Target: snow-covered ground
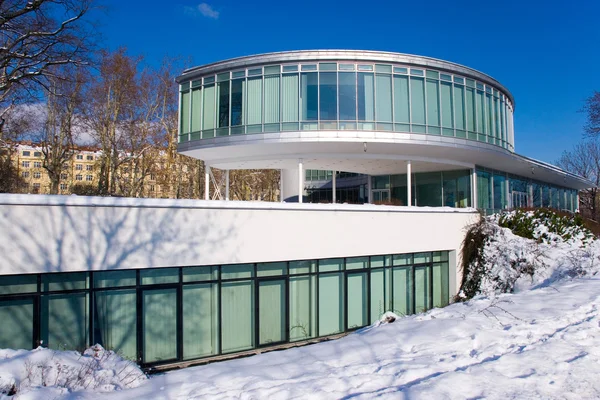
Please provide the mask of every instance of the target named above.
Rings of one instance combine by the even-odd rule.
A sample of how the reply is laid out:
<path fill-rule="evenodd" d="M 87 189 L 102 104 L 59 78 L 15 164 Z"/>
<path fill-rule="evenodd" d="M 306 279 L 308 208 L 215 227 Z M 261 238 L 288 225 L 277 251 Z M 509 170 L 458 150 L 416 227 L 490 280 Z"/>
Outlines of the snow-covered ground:
<path fill-rule="evenodd" d="M 136 382 L 137 387 L 108 393 L 87 390 L 64 393 L 64 398 L 105 399 L 202 399 L 211 398 L 270 399 L 306 398 L 315 399 L 352 398 L 391 398 L 459 399 L 554 398 L 579 399 L 600 398 L 600 273 L 600 243 L 584 243 L 578 236 L 566 242 L 560 240 L 532 241 L 515 236 L 510 231 L 496 226 L 486 249 L 488 267 L 496 276 L 514 280 L 515 294 L 498 294 L 496 286 L 489 282 L 481 283 L 485 294 L 463 303 L 458 303 L 422 314 L 399 319 L 392 323 L 375 324 L 338 340 L 235 360 L 169 372 Z M 523 259 L 536 261 L 538 268 L 533 275 L 512 276 L 511 262 Z M 46 398 L 43 391 L 32 390 L 20 396 L 26 399 Z M 7 372 L 4 360 L 0 360 L 0 376 Z"/>

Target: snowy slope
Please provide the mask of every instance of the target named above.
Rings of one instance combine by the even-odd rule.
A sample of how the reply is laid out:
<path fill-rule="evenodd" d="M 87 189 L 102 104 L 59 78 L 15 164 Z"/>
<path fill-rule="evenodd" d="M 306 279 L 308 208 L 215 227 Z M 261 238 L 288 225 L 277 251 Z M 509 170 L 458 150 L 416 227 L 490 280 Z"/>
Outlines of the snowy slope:
<path fill-rule="evenodd" d="M 501 295 L 494 299 L 480 298 L 375 327 L 371 327 L 336 341 L 177 371 L 155 376 L 137 388 L 103 395 L 86 392 L 84 398 L 130 399 L 135 398 L 174 399 L 214 398 L 271 399 L 306 398 L 316 399 L 380 397 L 394 399 L 406 398 L 453 399 L 478 398 L 502 399 L 509 398 L 600 398 L 600 319 L 598 308 L 600 297 L 600 279 L 584 279 L 564 280 L 558 284 L 515 294 Z M 79 398 L 83 393 L 74 393 L 71 398 Z"/>

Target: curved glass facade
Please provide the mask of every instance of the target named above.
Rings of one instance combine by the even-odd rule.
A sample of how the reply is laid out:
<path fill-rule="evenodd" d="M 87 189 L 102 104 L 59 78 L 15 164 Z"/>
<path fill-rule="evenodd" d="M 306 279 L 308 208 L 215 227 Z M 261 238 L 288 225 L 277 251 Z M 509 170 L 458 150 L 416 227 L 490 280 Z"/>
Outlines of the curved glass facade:
<path fill-rule="evenodd" d="M 438 70 L 410 65 L 358 62 L 341 60 L 322 62 L 291 62 L 286 59 L 286 63 L 265 65 L 214 73 L 180 84 L 180 143 L 223 136 L 306 130 L 358 130 L 403 132 L 447 136 L 479 141 L 514 151 L 513 118 L 513 106 L 508 96 L 496 87 L 469 77 Z"/>

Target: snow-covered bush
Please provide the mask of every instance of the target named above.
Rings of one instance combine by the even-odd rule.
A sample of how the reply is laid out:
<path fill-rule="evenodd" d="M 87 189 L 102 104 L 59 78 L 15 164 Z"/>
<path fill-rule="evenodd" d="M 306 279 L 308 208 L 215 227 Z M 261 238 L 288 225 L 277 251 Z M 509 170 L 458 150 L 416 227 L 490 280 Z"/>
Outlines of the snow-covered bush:
<path fill-rule="evenodd" d="M 549 210 L 522 211 L 518 210 L 482 218 L 478 223 L 470 227 L 463 243 L 462 256 L 463 280 L 460 293 L 456 300 L 467 300 L 479 294 L 490 295 L 501 293 L 509 293 L 537 285 L 548 284 L 563 276 L 579 276 L 598 273 L 600 263 L 600 243 L 584 225 L 581 217 L 569 218 Z"/>
<path fill-rule="evenodd" d="M 145 375 L 135 363 L 124 359 L 114 352 L 106 350 L 99 344 L 86 349 L 83 354 L 75 351 L 59 351 L 40 347 L 33 350 L 18 350 L 0 349 L 0 396 L 5 395 L 9 396 L 22 394 L 35 389 L 43 389 L 47 391 L 46 395 L 54 397 L 58 395 L 81 390 L 90 390 L 104 392 L 136 387 L 147 379 Z"/>

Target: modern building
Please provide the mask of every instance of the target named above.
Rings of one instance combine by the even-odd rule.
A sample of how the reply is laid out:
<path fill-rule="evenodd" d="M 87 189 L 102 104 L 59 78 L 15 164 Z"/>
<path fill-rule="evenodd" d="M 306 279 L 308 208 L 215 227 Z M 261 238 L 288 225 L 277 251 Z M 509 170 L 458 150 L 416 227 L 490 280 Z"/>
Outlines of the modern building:
<path fill-rule="evenodd" d="M 180 86 L 180 127 L 179 152 L 204 160 L 209 166 L 225 170 L 245 168 L 273 168 L 282 170 L 282 199 L 288 201 L 371 203 L 377 202 L 413 206 L 475 207 L 488 211 L 519 207 L 550 207 L 575 211 L 577 207 L 577 190 L 590 186 L 588 181 L 553 166 L 516 154 L 513 118 L 515 99 L 504 86 L 489 76 L 470 68 L 446 61 L 411 55 L 371 51 L 319 50 L 283 52 L 237 58 L 186 70 L 178 79 Z"/>
<path fill-rule="evenodd" d="M 463 66 L 429 58 L 391 53 L 359 51 L 297 51 L 238 58 L 187 70 L 180 77 L 180 153 L 204 160 L 209 167 L 225 170 L 226 188 L 230 169 L 281 169 L 281 202 L 210 201 L 211 168 L 206 168 L 204 200 L 177 200 L 11 195 L 0 196 L 0 254 L 0 320 L 0 347 L 82 348 L 96 342 L 121 352 L 146 367 L 202 362 L 333 338 L 372 323 L 388 309 L 404 316 L 447 305 L 461 284 L 461 244 L 467 227 L 480 217 L 475 207 L 488 211 L 523 206 L 547 206 L 571 210 L 577 209 L 577 190 L 589 186 L 588 181 L 552 166 L 514 153 L 513 98 L 506 88 L 489 76 Z"/>

